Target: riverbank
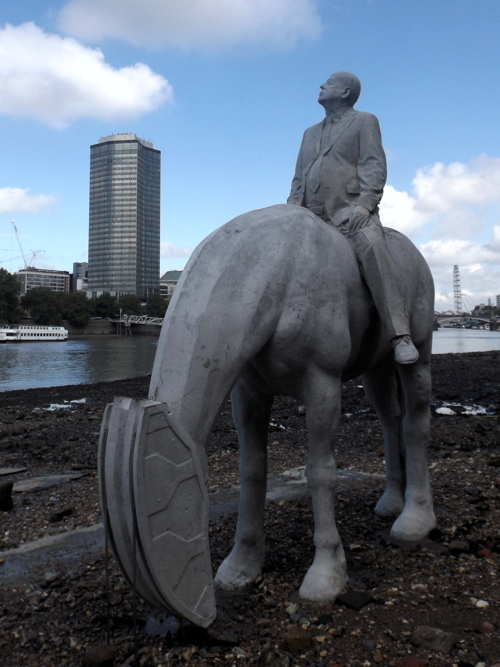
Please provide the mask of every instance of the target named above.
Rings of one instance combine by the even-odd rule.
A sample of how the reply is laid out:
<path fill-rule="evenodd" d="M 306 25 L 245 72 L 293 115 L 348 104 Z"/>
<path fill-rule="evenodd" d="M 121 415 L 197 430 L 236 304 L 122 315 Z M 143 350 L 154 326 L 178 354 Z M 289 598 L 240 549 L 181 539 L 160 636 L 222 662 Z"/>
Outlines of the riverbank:
<path fill-rule="evenodd" d="M 358 610 L 338 604 L 322 607 L 302 606 L 295 592 L 312 558 L 312 511 L 308 497 L 270 503 L 266 513 L 268 555 L 262 579 L 244 596 L 219 599 L 219 616 L 207 633 L 185 629 L 183 634 L 149 635 L 156 612 L 143 602 L 138 605 L 140 661 L 145 665 L 244 665 L 272 659 L 272 646 L 283 652 L 275 665 L 408 666 L 492 665 L 500 661 L 499 636 L 500 489 L 498 475 L 500 463 L 500 352 L 433 355 L 432 426 L 429 459 L 439 526 L 428 541 L 406 551 L 388 540 L 389 523 L 374 517 L 372 509 L 383 487 L 383 446 L 379 424 L 357 381 L 345 384 L 343 414 L 336 453 L 338 467 L 367 474 L 355 484 L 340 486 L 337 503 L 339 528 L 346 552 L 351 589 L 360 592 L 367 605 Z M 96 451 L 103 408 L 116 395 L 145 398 L 150 378 L 142 377 L 121 381 L 24 390 L 0 393 L 0 448 L 3 467 L 24 469 L 16 474 L 0 476 L 0 482 L 10 479 L 17 484 L 12 510 L 1 513 L 0 550 L 14 549 L 37 539 L 95 525 L 100 521 L 96 467 Z M 0 587 L 0 661 L 7 666 L 105 664 L 84 662 L 87 653 L 104 641 L 107 624 L 104 560 L 102 551 L 68 567 L 56 557 L 20 586 Z M 305 463 L 306 421 L 295 400 L 278 397 L 273 408 L 269 452 L 270 479 Z M 238 484 L 237 442 L 228 404 L 224 407 L 208 446 L 208 483 L 211 494 Z M 132 653 L 132 596 L 116 568 L 112 564 L 110 597 L 114 659 L 106 664 L 122 665 Z M 232 513 L 211 522 L 212 559 L 215 568 L 229 551 L 236 517 Z M 453 635 L 445 652 L 417 645 L 417 627 L 426 625 Z M 50 477 L 55 485 L 42 488 Z"/>

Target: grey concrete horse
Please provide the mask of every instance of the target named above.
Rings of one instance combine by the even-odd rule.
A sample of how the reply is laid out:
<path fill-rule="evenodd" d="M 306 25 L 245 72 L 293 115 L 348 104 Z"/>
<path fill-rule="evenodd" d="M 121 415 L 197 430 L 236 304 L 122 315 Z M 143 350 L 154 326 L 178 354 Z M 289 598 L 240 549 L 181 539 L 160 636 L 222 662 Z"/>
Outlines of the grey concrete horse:
<path fill-rule="evenodd" d="M 336 471 L 334 449 L 341 411 L 341 382 L 360 375 L 383 426 L 387 469 L 387 487 L 376 507 L 378 515 L 396 517 L 391 533 L 394 538 L 413 540 L 423 539 L 435 525 L 426 454 L 429 432 L 430 366 L 434 300 L 433 281 L 424 259 L 405 235 L 386 229 L 389 247 L 404 282 L 406 306 L 410 314 L 411 336 L 421 355 L 417 363 L 396 367 L 391 345 L 378 318 L 347 239 L 303 207 L 279 205 L 241 215 L 213 232 L 197 247 L 180 280 L 164 321 L 151 382 L 150 399 L 166 403 L 195 444 L 201 461 L 205 461 L 204 446 L 223 402 L 231 391 L 233 414 L 240 444 L 241 491 L 238 523 L 234 547 L 219 569 L 214 583 L 223 590 L 243 589 L 260 574 L 264 559 L 264 537 L 263 518 L 266 488 L 266 452 L 269 418 L 274 395 L 283 394 L 295 397 L 305 405 L 309 443 L 306 472 L 313 503 L 315 556 L 299 591 L 302 598 L 317 602 L 333 601 L 347 583 L 345 557 L 335 522 Z"/>

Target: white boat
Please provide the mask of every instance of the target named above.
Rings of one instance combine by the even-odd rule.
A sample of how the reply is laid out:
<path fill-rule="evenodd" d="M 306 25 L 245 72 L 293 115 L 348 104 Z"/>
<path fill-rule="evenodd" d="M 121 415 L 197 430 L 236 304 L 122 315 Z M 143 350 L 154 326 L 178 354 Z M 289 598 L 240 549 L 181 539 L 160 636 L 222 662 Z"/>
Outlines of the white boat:
<path fill-rule="evenodd" d="M 68 339 L 68 330 L 63 327 L 57 326 L 29 325 L 10 325 L 0 326 L 0 343 L 5 342 L 38 341 L 63 341 Z"/>

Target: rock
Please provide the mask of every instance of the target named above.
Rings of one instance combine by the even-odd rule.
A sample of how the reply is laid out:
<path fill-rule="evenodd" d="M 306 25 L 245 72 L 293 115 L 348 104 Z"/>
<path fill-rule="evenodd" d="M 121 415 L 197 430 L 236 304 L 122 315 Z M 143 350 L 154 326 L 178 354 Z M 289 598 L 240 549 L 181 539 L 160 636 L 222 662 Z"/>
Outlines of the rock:
<path fill-rule="evenodd" d="M 56 510 L 51 513 L 50 518 L 49 517 L 50 522 L 57 522 L 66 517 L 75 514 L 73 509 L 70 505 L 66 505 Z"/>
<path fill-rule="evenodd" d="M 290 616 L 292 616 L 298 612 L 299 610 L 299 606 L 296 604 L 292 603 L 285 608 L 285 612 Z"/>
<path fill-rule="evenodd" d="M 290 629 L 284 634 L 283 638 L 289 650 L 293 653 L 297 653 L 305 651 L 311 646 L 312 640 L 311 633 L 307 630 L 300 627 L 295 627 Z"/>
<path fill-rule="evenodd" d="M 483 600 L 478 600 L 475 604 L 476 607 L 480 609 L 488 608 L 489 604 L 487 601 Z"/>
<path fill-rule="evenodd" d="M 439 629 L 426 626 L 419 626 L 413 635 L 412 642 L 416 646 L 444 653 L 449 653 L 452 649 L 457 639 L 452 634 Z"/>
<path fill-rule="evenodd" d="M 468 542 L 463 540 L 455 540 L 450 542 L 448 546 L 449 551 L 453 555 L 459 555 L 462 553 L 466 553 L 470 551 L 470 546 Z"/>
<path fill-rule="evenodd" d="M 476 632 L 480 634 L 489 634 L 495 631 L 495 626 L 490 622 L 486 620 L 481 620 L 475 625 L 474 630 Z"/>
<path fill-rule="evenodd" d="M 51 571 L 47 571 L 44 575 L 44 581 L 48 584 L 54 583 L 58 578 L 58 574 L 55 572 Z"/>
<path fill-rule="evenodd" d="M 424 663 L 416 657 L 412 656 L 401 657 L 396 659 L 393 664 L 394 667 L 424 667 Z"/>
<path fill-rule="evenodd" d="M 42 490 L 61 485 L 69 481 L 80 479 L 89 473 L 84 472 L 82 473 L 66 473 L 62 474 L 46 475 L 19 481 L 14 486 L 14 492 L 22 492 Z"/>
<path fill-rule="evenodd" d="M 292 664 L 292 656 L 287 652 L 274 648 L 270 647 L 263 650 L 257 662 L 257 667 L 290 667 Z"/>
<path fill-rule="evenodd" d="M 12 493 L 13 485 L 13 481 L 9 481 L 0 483 L 0 511 L 10 511 L 13 507 Z"/>
<path fill-rule="evenodd" d="M 196 647 L 190 647 L 185 651 L 181 654 L 184 661 L 188 663 L 190 662 L 191 658 L 193 658 L 198 652 L 198 648 Z"/>
<path fill-rule="evenodd" d="M 491 558 L 493 554 L 492 550 L 488 548 L 483 548 L 478 551 L 477 554 L 478 557 L 487 558 Z"/>
<path fill-rule="evenodd" d="M 468 649 L 464 650 L 459 650 L 456 655 L 456 659 L 458 663 L 461 667 L 476 667 L 481 664 L 479 655 L 476 651 Z"/>
<path fill-rule="evenodd" d="M 28 469 L 24 467 L 11 468 L 1 467 L 0 470 L 0 476 L 16 474 L 19 473 L 24 472 Z"/>
<path fill-rule="evenodd" d="M 336 599 L 336 603 L 340 604 L 354 610 L 359 611 L 365 606 L 373 602 L 373 598 L 370 594 L 360 591 L 349 591 L 344 594 L 339 595 Z"/>
<path fill-rule="evenodd" d="M 118 647 L 114 646 L 109 646 L 105 644 L 100 644 L 86 652 L 82 659 L 82 664 L 86 667 L 96 666 L 101 667 L 113 667 L 118 651 Z"/>

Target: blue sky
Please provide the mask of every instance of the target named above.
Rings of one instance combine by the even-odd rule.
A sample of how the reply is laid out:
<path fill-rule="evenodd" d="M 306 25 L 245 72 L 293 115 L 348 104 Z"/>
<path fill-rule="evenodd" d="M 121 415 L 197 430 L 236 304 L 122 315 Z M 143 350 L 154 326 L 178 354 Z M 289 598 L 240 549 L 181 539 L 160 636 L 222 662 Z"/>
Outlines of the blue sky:
<path fill-rule="evenodd" d="M 191 251 L 212 230 L 242 212 L 286 201 L 303 129 L 323 118 L 317 100 L 319 86 L 334 70 L 352 70 L 361 80 L 363 89 L 357 107 L 378 115 L 388 160 L 388 181 L 381 207 L 382 224 L 402 230 L 418 245 L 431 267 L 437 287 L 436 309 L 453 308 L 453 264 L 460 266 L 462 289 L 469 307 L 500 295 L 500 87 L 498 83 L 500 4 L 496 0 L 168 0 L 25 0 L 3 6 L 0 28 L 0 133 L 3 151 L 0 166 L 0 265 L 13 272 L 23 266 L 11 221 L 15 221 L 26 256 L 36 253 L 35 266 L 71 270 L 73 262 L 87 258 L 89 146 L 103 136 L 124 131 L 136 133 L 162 151 L 162 270 L 182 269 Z"/>

